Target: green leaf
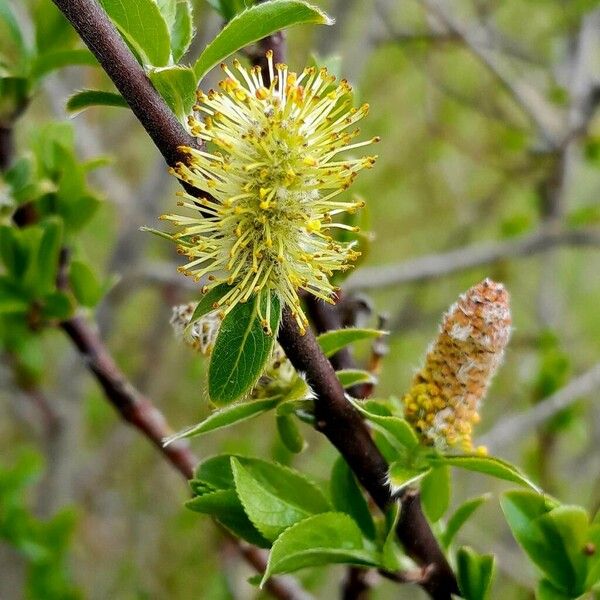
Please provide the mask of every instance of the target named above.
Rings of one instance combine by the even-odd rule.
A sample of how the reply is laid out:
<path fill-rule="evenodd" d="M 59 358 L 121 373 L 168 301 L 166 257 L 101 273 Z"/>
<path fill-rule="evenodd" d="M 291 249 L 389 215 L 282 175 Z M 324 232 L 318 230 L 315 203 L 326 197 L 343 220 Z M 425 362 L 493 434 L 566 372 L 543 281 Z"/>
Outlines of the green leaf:
<path fill-rule="evenodd" d="M 365 547 L 360 529 L 350 517 L 343 513 L 330 512 L 307 518 L 284 531 L 275 542 L 272 547 L 267 566 L 261 585 L 265 583 L 272 575 L 296 571 L 303 568 L 327 564 L 340 563 L 359 565 L 377 565 L 377 557 Z"/>
<path fill-rule="evenodd" d="M 551 582 L 546 579 L 541 579 L 536 590 L 536 600 L 573 600 L 571 595 L 567 594 L 560 590 L 555 587 Z"/>
<path fill-rule="evenodd" d="M 342 369 L 336 372 L 337 377 L 344 388 L 348 388 L 355 385 L 367 383 L 372 384 L 377 384 L 377 378 L 367 371 L 359 369 Z"/>
<path fill-rule="evenodd" d="M 250 6 L 255 3 L 255 0 L 206 0 L 215 10 L 221 14 L 226 21 L 230 21 L 235 15 L 242 12 Z"/>
<path fill-rule="evenodd" d="M 7 0 L 0 0 L 0 69 L 3 65 L 8 68 L 10 73 L 17 75 L 21 75 L 24 68 L 24 61 L 28 52 L 20 27 L 11 9 Z"/>
<path fill-rule="evenodd" d="M 202 462 L 197 468 L 195 474 L 195 481 L 201 482 L 208 485 L 214 490 L 225 489 L 234 489 L 235 486 L 231 466 L 231 455 L 225 454 L 212 457 Z"/>
<path fill-rule="evenodd" d="M 491 497 L 491 494 L 484 494 L 484 495 L 470 499 L 466 501 L 458 507 L 448 521 L 446 528 L 441 538 L 441 542 L 444 548 L 448 548 L 461 528 L 477 509 Z"/>
<path fill-rule="evenodd" d="M 77 114 L 93 106 L 104 106 L 128 108 L 128 105 L 121 95 L 115 92 L 109 92 L 98 90 L 85 89 L 75 93 L 69 97 L 66 106 L 66 111 L 72 114 Z"/>
<path fill-rule="evenodd" d="M 174 66 L 150 70 L 148 74 L 154 86 L 182 124 L 187 121 L 187 116 L 191 113 L 196 97 L 196 80 L 192 67 Z"/>
<path fill-rule="evenodd" d="M 331 506 L 319 488 L 298 472 L 278 464 L 256 459 L 248 459 L 231 457 L 231 463 L 236 491 L 247 515 L 256 528 L 266 539 L 273 541 L 288 527 L 309 516 L 331 510 Z"/>
<path fill-rule="evenodd" d="M 171 40 L 171 51 L 174 61 L 178 62 L 189 47 L 193 37 L 193 12 L 191 3 L 187 0 L 177 0 L 175 10 L 174 21 L 170 28 Z"/>
<path fill-rule="evenodd" d="M 210 69 L 238 50 L 273 33 L 291 26 L 305 23 L 326 24 L 332 25 L 333 20 L 318 8 L 299 0 L 276 0 L 262 3 L 251 7 L 233 18 L 229 22 L 204 50 L 194 65 L 197 80 L 201 79 Z"/>
<path fill-rule="evenodd" d="M 369 510 L 367 502 L 359 487 L 354 475 L 342 457 L 340 455 L 334 464 L 331 475 L 330 482 L 330 494 L 334 507 L 338 511 L 343 512 L 351 516 L 361 529 L 365 537 L 374 540 L 376 534 L 375 527 L 372 516 Z"/>
<path fill-rule="evenodd" d="M 0 256 L 9 275 L 13 278 L 20 279 L 24 273 L 27 267 L 28 255 L 27 251 L 21 240 L 21 237 L 16 229 L 7 225 L 0 225 Z"/>
<path fill-rule="evenodd" d="M 42 296 L 55 288 L 58 266 L 60 247 L 62 243 L 63 235 L 63 224 L 61 220 L 55 217 L 47 219 L 44 223 L 44 229 L 37 255 L 38 273 L 36 284 L 36 290 Z"/>
<path fill-rule="evenodd" d="M 203 421 L 195 425 L 186 428 L 170 436 L 163 439 L 163 446 L 167 446 L 177 440 L 184 438 L 188 438 L 202 435 L 252 418 L 275 408 L 281 399 L 278 395 L 277 397 L 263 399 L 245 403 L 234 404 L 214 412 Z"/>
<path fill-rule="evenodd" d="M 15 314 L 26 313 L 29 309 L 29 302 L 17 285 L 6 276 L 0 276 L 0 314 Z"/>
<path fill-rule="evenodd" d="M 100 2 L 127 42 L 141 59 L 144 64 L 158 67 L 167 65 L 171 56 L 170 39 L 170 34 L 165 20 L 155 0 L 100 0 Z"/>
<path fill-rule="evenodd" d="M 431 458 L 432 465 L 437 464 L 443 464 L 481 473 L 503 480 L 519 484 L 530 488 L 541 494 L 541 489 L 517 469 L 517 467 L 507 462 L 495 457 L 474 455 L 454 456 L 449 455 L 445 456 L 438 455 Z"/>
<path fill-rule="evenodd" d="M 449 467 L 438 467 L 433 469 L 421 480 L 421 499 L 424 511 L 427 517 L 431 522 L 435 522 L 442 518 L 447 511 L 450 501 L 451 488 L 450 471 Z"/>
<path fill-rule="evenodd" d="M 203 295 L 198 303 L 190 320 L 190 325 L 192 324 L 203 316 L 215 310 L 215 303 L 223 297 L 232 287 L 227 284 L 223 283 L 212 288 Z"/>
<path fill-rule="evenodd" d="M 73 261 L 70 266 L 69 279 L 73 293 L 78 302 L 83 306 L 92 307 L 96 305 L 102 297 L 103 291 L 102 286 L 91 269 L 86 263 L 79 261 Z"/>
<path fill-rule="evenodd" d="M 234 489 L 211 491 L 186 502 L 186 507 L 198 513 L 210 515 L 235 535 L 242 538 L 252 544 L 261 547 L 266 548 L 270 546 L 269 542 L 258 532 L 247 516 Z"/>
<path fill-rule="evenodd" d="M 394 502 L 390 509 L 386 513 L 386 517 L 385 522 L 387 531 L 384 540 L 382 550 L 382 563 L 384 568 L 388 571 L 393 572 L 398 571 L 401 567 L 397 551 L 396 532 L 401 512 L 401 507 L 399 502 Z"/>
<path fill-rule="evenodd" d="M 388 483 L 394 494 L 418 481 L 430 472 L 430 468 L 418 466 L 416 467 L 406 465 L 405 463 L 401 461 L 391 463 L 388 474 Z"/>
<path fill-rule="evenodd" d="M 78 65 L 85 66 L 98 66 L 98 62 L 92 53 L 86 49 L 67 49 L 65 50 L 56 50 L 37 55 L 33 63 L 32 70 L 32 75 L 38 79 L 53 71 L 70 66 Z"/>
<path fill-rule="evenodd" d="M 462 597 L 466 600 L 486 600 L 489 596 L 492 581 L 494 574 L 494 556 L 490 555 L 480 555 L 468 547 L 461 547 L 457 554 L 457 576 Z"/>
<path fill-rule="evenodd" d="M 270 323 L 273 334 L 269 335 L 264 332 L 258 310 L 258 304 L 260 300 L 263 316 L 267 311 L 265 296 L 258 296 L 249 302 L 237 304 L 222 322 L 213 350 L 209 367 L 208 382 L 209 396 L 214 403 L 222 405 L 231 403 L 243 396 L 252 388 L 262 373 L 264 366 L 270 355 L 276 333 L 278 329 L 281 315 L 281 307 L 279 299 L 275 294 L 271 294 Z"/>
<path fill-rule="evenodd" d="M 301 433 L 294 417 L 287 415 L 278 415 L 276 418 L 276 424 L 279 436 L 284 446 L 291 452 L 296 454 L 301 452 L 305 449 L 306 445 L 305 441 Z"/>
<path fill-rule="evenodd" d="M 47 319 L 53 319 L 64 320 L 70 317 L 73 313 L 74 308 L 71 300 L 68 295 L 62 292 L 52 292 L 43 298 L 42 316 Z"/>
<path fill-rule="evenodd" d="M 419 441 L 417 435 L 407 421 L 399 417 L 379 415 L 365 408 L 360 401 L 352 401 L 354 407 L 365 416 L 373 428 L 383 434 L 389 442 L 397 448 L 401 450 L 405 449 L 410 451 L 416 449 L 419 445 Z"/>
<path fill-rule="evenodd" d="M 516 540 L 530 558 L 541 570 L 554 586 L 565 592 L 576 592 L 578 581 L 577 566 L 572 564 L 571 555 L 573 546 L 579 546 L 579 552 L 582 556 L 583 541 L 573 544 L 570 536 L 579 539 L 576 529 L 584 526 L 584 537 L 587 529 L 587 516 L 574 507 L 557 507 L 547 498 L 524 491 L 510 491 L 501 498 L 501 505 L 507 522 Z M 566 515 L 563 509 L 567 509 Z"/>
<path fill-rule="evenodd" d="M 322 350 L 328 358 L 343 348 L 358 341 L 378 338 L 382 333 L 381 331 L 372 329 L 348 328 L 325 332 L 325 333 L 318 335 L 317 340 Z"/>

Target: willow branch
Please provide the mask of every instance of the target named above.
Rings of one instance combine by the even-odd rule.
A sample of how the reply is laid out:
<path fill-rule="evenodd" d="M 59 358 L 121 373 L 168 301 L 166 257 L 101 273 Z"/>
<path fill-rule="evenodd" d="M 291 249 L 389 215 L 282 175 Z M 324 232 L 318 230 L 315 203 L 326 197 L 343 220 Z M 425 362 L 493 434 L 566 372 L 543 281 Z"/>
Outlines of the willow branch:
<path fill-rule="evenodd" d="M 289 310 L 284 310 L 279 340 L 285 352 L 296 369 L 306 374 L 307 380 L 316 394 L 316 411 L 317 429 L 323 432 L 344 457 L 362 484 L 382 510 L 386 510 L 392 501 L 390 491 L 386 483 L 388 465 L 373 441 L 367 427 L 359 414 L 348 401 L 331 365 L 320 349 L 313 334 L 301 335 Z M 95 0 L 53 0 L 70 21 L 111 78 L 169 164 L 174 165 L 180 157 L 179 146 L 197 146 L 195 139 L 190 137 L 168 109 L 119 35 Z M 429 584 L 428 591 L 435 600 L 450 600 L 451 594 L 458 592 L 455 577 L 420 510 L 411 510 L 410 504 L 397 532 L 408 554 L 422 564 L 433 565 L 436 576 Z"/>
<path fill-rule="evenodd" d="M 588 247 L 600 247 L 600 230 L 590 229 L 559 230 L 548 228 L 513 240 L 491 243 L 482 243 L 438 254 L 433 254 L 415 258 L 396 264 L 362 269 L 348 278 L 344 285 L 346 291 L 380 288 L 397 285 L 427 281 L 458 272 L 508 259 L 526 257 L 548 251 L 559 246 Z"/>

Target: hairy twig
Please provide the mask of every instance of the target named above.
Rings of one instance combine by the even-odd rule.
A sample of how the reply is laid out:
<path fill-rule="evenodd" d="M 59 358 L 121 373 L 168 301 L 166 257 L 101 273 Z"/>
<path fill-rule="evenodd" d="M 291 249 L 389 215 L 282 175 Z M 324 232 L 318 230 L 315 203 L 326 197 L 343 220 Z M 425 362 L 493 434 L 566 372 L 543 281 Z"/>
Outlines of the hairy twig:
<path fill-rule="evenodd" d="M 321 351 L 312 332 L 302 336 L 289 310 L 284 310 L 279 337 L 280 343 L 295 368 L 304 373 L 316 396 L 316 417 L 318 430 L 325 434 L 344 457 L 360 481 L 382 510 L 386 510 L 392 501 L 390 491 L 386 484 L 388 465 L 373 441 L 365 424 L 358 412 L 349 403 L 330 363 Z M 151 137 L 169 164 L 174 164 L 181 158 L 179 147 L 197 145 L 176 120 L 146 77 L 142 69 L 95 0 L 53 0 L 71 22 L 102 65 Z M 404 504 L 398 534 L 408 554 L 420 563 L 435 566 L 435 577 L 425 587 L 432 597 L 441 600 L 450 600 L 451 594 L 459 592 L 455 577 L 428 524 L 413 496 Z M 77 343 L 82 343 L 80 328 L 72 326 L 68 332 Z"/>
<path fill-rule="evenodd" d="M 559 245 L 600 247 L 600 231 L 593 229 L 558 230 L 551 228 L 544 228 L 532 234 L 515 239 L 493 243 L 482 243 L 439 254 L 428 255 L 405 261 L 398 264 L 378 267 L 365 268 L 348 278 L 344 285 L 345 291 L 379 288 L 409 283 L 421 282 L 449 275 L 453 273 L 493 263 L 501 260 L 524 257 L 547 251 Z"/>

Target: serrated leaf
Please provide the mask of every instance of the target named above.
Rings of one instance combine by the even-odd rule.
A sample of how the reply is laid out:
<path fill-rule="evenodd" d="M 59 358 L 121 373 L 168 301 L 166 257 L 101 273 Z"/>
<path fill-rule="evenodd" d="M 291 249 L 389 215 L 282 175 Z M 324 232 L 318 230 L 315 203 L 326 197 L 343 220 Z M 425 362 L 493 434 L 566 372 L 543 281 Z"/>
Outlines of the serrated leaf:
<path fill-rule="evenodd" d="M 171 109 L 181 123 L 187 122 L 187 116 L 191 113 L 196 97 L 196 88 L 197 82 L 193 71 L 191 67 L 178 66 L 171 66 L 162 68 L 149 70 L 148 74 L 154 86 Z"/>
<path fill-rule="evenodd" d="M 343 512 L 351 516 L 361 529 L 366 538 L 374 539 L 376 534 L 375 527 L 372 516 L 369 510 L 367 502 L 359 487 L 354 475 L 342 457 L 338 457 L 333 467 L 330 480 L 330 494 L 334 507 L 338 511 Z"/>
<path fill-rule="evenodd" d="M 480 555 L 475 552 L 469 547 L 461 547 L 457 554 L 457 576 L 462 597 L 466 600 L 486 600 L 489 596 L 492 581 L 494 574 L 494 556 L 490 555 Z"/>
<path fill-rule="evenodd" d="M 491 494 L 484 494 L 484 495 L 474 498 L 468 500 L 459 506 L 447 522 L 446 528 L 441 538 L 441 542 L 444 547 L 448 548 L 461 528 L 477 509 L 491 497 Z"/>
<path fill-rule="evenodd" d="M 308 518 L 285 530 L 273 544 L 261 586 L 273 575 L 292 572 L 307 567 L 338 563 L 372 566 L 377 565 L 377 557 L 365 547 L 360 529 L 350 517 L 343 513 L 328 512 Z"/>
<path fill-rule="evenodd" d="M 319 335 L 317 340 L 323 352 L 328 358 L 343 348 L 351 344 L 362 340 L 379 338 L 384 332 L 372 329 L 352 328 L 343 329 L 328 331 Z"/>
<path fill-rule="evenodd" d="M 341 384 L 345 389 L 355 385 L 367 383 L 372 384 L 377 384 L 377 378 L 367 371 L 359 369 L 342 369 L 335 372 Z"/>
<path fill-rule="evenodd" d="M 433 469 L 422 479 L 420 488 L 422 505 L 426 516 L 432 522 L 436 522 L 443 517 L 447 510 L 450 502 L 451 485 L 450 476 L 450 469 L 447 467 L 438 467 Z"/>
<path fill-rule="evenodd" d="M 158 67 L 167 65 L 171 56 L 170 41 L 170 34 L 165 20 L 155 0 L 100 0 L 101 4 L 127 42 L 142 60 L 143 64 Z"/>
<path fill-rule="evenodd" d="M 186 507 L 193 511 L 212 516 L 214 518 L 235 535 L 244 539 L 254 545 L 265 548 L 269 547 L 269 543 L 256 529 L 247 516 L 234 489 L 227 490 L 218 490 L 204 494 L 186 502 Z"/>
<path fill-rule="evenodd" d="M 426 474 L 430 472 L 430 469 L 426 467 L 418 467 L 408 466 L 403 462 L 398 461 L 391 464 L 388 473 L 388 483 L 394 494 L 422 479 Z"/>
<path fill-rule="evenodd" d="M 287 415 L 278 415 L 276 418 L 276 425 L 279 436 L 284 446 L 291 452 L 296 454 L 301 452 L 305 449 L 306 445 L 304 438 L 301 433 L 294 417 Z"/>
<path fill-rule="evenodd" d="M 541 489 L 529 479 L 515 466 L 498 458 L 490 456 L 469 455 L 453 456 L 449 455 L 443 456 L 437 455 L 431 458 L 431 464 L 443 464 L 485 474 L 495 478 L 519 484 L 530 488 L 539 493 L 542 493 Z"/>
<path fill-rule="evenodd" d="M 69 277 L 71 288 L 75 297 L 80 304 L 84 306 L 91 307 L 95 306 L 101 299 L 103 291 L 102 287 L 96 276 L 89 266 L 85 263 L 80 261 L 72 261 L 70 266 Z"/>
<path fill-rule="evenodd" d="M 92 53 L 86 49 L 71 49 L 61 50 L 63 49 L 46 52 L 35 57 L 32 68 L 32 76 L 38 79 L 53 71 L 70 66 L 98 66 L 98 62 Z"/>
<path fill-rule="evenodd" d="M 361 402 L 353 401 L 354 407 L 365 416 L 373 428 L 383 434 L 390 443 L 400 450 L 405 449 L 409 451 L 416 449 L 419 445 L 419 441 L 417 435 L 407 421 L 399 417 L 393 416 L 383 416 L 366 409 Z"/>
<path fill-rule="evenodd" d="M 236 491 L 250 520 L 261 534 L 267 539 L 273 541 L 286 529 L 292 525 L 311 515 L 329 511 L 331 506 L 319 488 L 298 472 L 281 465 L 257 459 L 247 459 L 231 457 L 231 463 Z"/>
<path fill-rule="evenodd" d="M 220 410 L 215 411 L 203 421 L 195 425 L 186 428 L 168 437 L 163 439 L 163 446 L 167 446 L 177 440 L 184 438 L 188 438 L 197 436 L 242 422 L 264 413 L 275 408 L 281 399 L 278 395 L 277 397 L 269 398 L 248 402 L 231 405 Z"/>
<path fill-rule="evenodd" d="M 228 404 L 240 398 L 252 388 L 262 373 L 264 366 L 270 355 L 281 316 L 281 307 L 279 298 L 271 293 L 270 324 L 273 334 L 268 336 L 263 330 L 258 309 L 258 301 L 262 304 L 261 314 L 265 315 L 267 311 L 267 299 L 263 296 L 258 296 L 249 302 L 237 304 L 223 320 L 212 352 L 208 377 L 208 389 L 211 400 L 218 405 Z"/>
<path fill-rule="evenodd" d="M 265 2 L 254 6 L 235 16 L 206 47 L 194 65 L 197 80 L 201 79 L 210 69 L 238 50 L 252 43 L 290 26 L 306 23 L 325 24 L 332 24 L 333 20 L 318 8 L 299 0 L 278 0 Z"/>
<path fill-rule="evenodd" d="M 66 111 L 73 115 L 77 114 L 91 107 L 98 106 L 103 106 L 128 108 L 128 104 L 121 95 L 115 92 L 109 92 L 98 90 L 85 89 L 75 93 L 69 97 L 66 106 Z"/>
<path fill-rule="evenodd" d="M 231 468 L 231 455 L 227 454 L 223 454 L 212 457 L 202 462 L 197 468 L 195 474 L 195 480 L 205 483 L 215 490 L 224 489 L 234 489 L 235 485 Z"/>

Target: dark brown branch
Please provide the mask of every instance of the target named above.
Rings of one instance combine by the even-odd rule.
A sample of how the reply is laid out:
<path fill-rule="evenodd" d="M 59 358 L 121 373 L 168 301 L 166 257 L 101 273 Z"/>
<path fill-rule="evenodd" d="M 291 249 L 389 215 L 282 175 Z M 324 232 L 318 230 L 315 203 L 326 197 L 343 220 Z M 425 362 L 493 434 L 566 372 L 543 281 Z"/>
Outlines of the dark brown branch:
<path fill-rule="evenodd" d="M 12 159 L 14 146 L 13 133 L 13 129 L 11 125 L 6 125 L 0 124 L 0 172 L 6 171 L 10 165 Z"/>
<path fill-rule="evenodd" d="M 288 309 L 284 309 L 278 340 L 295 368 L 305 374 L 307 382 L 317 394 L 315 405 L 316 426 L 340 452 L 361 483 L 382 511 L 386 511 L 393 500 L 387 482 L 388 464 L 373 441 L 366 425 L 359 414 L 347 400 L 331 364 L 322 353 L 311 330 L 301 337 L 294 319 Z M 435 600 L 450 600 L 452 593 L 459 593 L 454 575 L 421 510 L 418 492 L 409 490 L 400 497 L 402 507 L 397 533 L 408 555 L 421 565 L 430 566 L 435 571 L 423 586 Z"/>
<path fill-rule="evenodd" d="M 317 429 L 323 432 L 344 457 L 362 484 L 382 510 L 386 509 L 391 501 L 390 491 L 386 483 L 388 465 L 371 438 L 369 431 L 358 412 L 349 404 L 330 363 L 321 351 L 312 333 L 301 336 L 291 312 L 284 310 L 279 341 L 296 369 L 306 374 L 307 380 L 317 395 L 316 408 Z M 148 80 L 142 69 L 95 0 L 53 0 L 71 22 L 113 81 L 169 164 L 179 161 L 179 145 L 194 146 L 196 141 L 188 135 L 166 106 Z M 422 564 L 433 564 L 436 568 L 436 585 L 427 589 L 436 600 L 450 600 L 451 594 L 458 592 L 455 578 L 422 513 L 413 509 L 403 521 L 403 526 L 398 533 L 409 554 Z M 67 322 L 65 330 L 79 347 L 85 348 L 86 341 L 93 341 L 82 333 L 81 322 L 76 319 Z M 123 416 L 129 417 L 134 424 L 154 427 L 155 423 L 139 422 L 140 414 L 128 406 Z M 94 371 L 104 388 L 105 382 L 101 377 L 105 374 L 101 367 L 112 367 L 110 363 L 99 362 Z M 424 534 L 423 540 L 408 539 L 412 533 Z M 124 400 L 119 389 L 114 401 L 118 403 Z M 416 520 L 409 529 L 404 527 L 408 518 Z"/>
<path fill-rule="evenodd" d="M 93 327 L 81 316 L 76 316 L 61 323 L 61 327 L 77 348 L 83 357 L 88 368 L 94 375 L 103 390 L 106 397 L 124 420 L 136 428 L 161 451 L 167 460 L 187 479 L 192 479 L 197 460 L 185 443 L 175 442 L 164 448 L 161 440 L 172 432 L 160 411 L 130 383 L 114 361 Z"/>

